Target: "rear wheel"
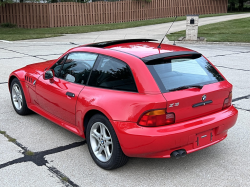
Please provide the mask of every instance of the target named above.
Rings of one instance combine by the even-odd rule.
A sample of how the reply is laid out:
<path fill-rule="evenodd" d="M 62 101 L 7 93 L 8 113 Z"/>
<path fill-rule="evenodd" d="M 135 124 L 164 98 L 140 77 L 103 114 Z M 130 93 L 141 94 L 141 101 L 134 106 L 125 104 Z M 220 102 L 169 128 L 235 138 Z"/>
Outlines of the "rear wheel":
<path fill-rule="evenodd" d="M 88 147 L 90 153 L 93 159 L 98 166 L 104 169 L 110 170 L 113 169 L 120 167 L 126 164 L 128 160 L 128 157 L 123 153 L 119 143 L 118 139 L 114 130 L 111 124 L 108 119 L 104 116 L 100 114 L 95 114 L 90 120 L 87 127 L 86 135 Z"/>
<path fill-rule="evenodd" d="M 13 106 L 16 112 L 20 115 L 26 115 L 30 113 L 31 111 L 28 109 L 25 98 L 23 91 L 23 90 L 19 81 L 17 78 L 14 78 L 11 83 L 10 91 L 11 93 L 11 98 Z"/>

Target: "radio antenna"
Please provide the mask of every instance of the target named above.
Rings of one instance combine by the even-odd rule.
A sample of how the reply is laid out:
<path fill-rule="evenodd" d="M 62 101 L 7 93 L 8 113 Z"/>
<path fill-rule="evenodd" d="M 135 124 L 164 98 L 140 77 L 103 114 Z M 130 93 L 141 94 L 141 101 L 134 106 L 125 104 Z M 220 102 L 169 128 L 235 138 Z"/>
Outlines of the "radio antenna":
<path fill-rule="evenodd" d="M 174 21 L 173 21 L 171 26 L 169 28 L 167 32 L 164 36 L 159 45 L 158 48 L 161 48 L 161 45 L 164 39 L 173 25 L 177 18 L 177 16 L 176 16 Z"/>

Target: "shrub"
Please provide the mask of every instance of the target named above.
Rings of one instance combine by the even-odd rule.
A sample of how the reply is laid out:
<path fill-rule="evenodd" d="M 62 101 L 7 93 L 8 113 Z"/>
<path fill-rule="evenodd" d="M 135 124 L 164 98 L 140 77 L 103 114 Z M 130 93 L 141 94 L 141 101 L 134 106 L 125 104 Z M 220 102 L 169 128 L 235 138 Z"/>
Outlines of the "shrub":
<path fill-rule="evenodd" d="M 8 23 L 2 23 L 0 26 L 6 28 L 14 28 L 18 26 L 16 24 Z"/>

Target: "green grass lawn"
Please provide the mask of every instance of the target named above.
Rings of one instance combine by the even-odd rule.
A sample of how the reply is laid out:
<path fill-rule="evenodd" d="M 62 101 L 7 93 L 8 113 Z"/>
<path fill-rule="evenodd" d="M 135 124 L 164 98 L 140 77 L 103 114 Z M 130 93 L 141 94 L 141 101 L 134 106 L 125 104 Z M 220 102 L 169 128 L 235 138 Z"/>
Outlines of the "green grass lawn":
<path fill-rule="evenodd" d="M 206 38 L 208 42 L 241 42 L 250 43 L 250 18 L 245 18 L 241 19 L 233 20 L 217 23 L 201 26 L 199 27 L 198 34 L 199 37 L 204 37 Z M 186 35 L 186 31 L 182 31 L 174 33 L 173 33 L 167 36 L 168 39 L 174 41 L 172 40 L 177 40 L 178 38 Z"/>
<path fill-rule="evenodd" d="M 34 29 L 12 28 L 4 28 L 0 27 L 0 40 L 9 40 L 7 41 L 24 40 L 30 39 L 45 38 L 59 36 L 66 34 L 86 33 L 89 32 L 100 31 L 118 29 L 128 28 L 142 26 L 158 24 L 163 23 L 171 22 L 175 19 L 173 18 L 161 18 L 159 19 L 149 20 L 130 22 L 119 23 L 109 24 L 96 25 L 82 26 L 67 27 L 47 28 Z M 200 18 L 207 17 L 219 16 L 235 14 L 236 13 L 226 13 L 222 14 L 216 14 L 200 15 Z M 183 17 L 179 17 L 178 16 L 177 21 L 185 20 L 186 18 L 184 15 Z"/>

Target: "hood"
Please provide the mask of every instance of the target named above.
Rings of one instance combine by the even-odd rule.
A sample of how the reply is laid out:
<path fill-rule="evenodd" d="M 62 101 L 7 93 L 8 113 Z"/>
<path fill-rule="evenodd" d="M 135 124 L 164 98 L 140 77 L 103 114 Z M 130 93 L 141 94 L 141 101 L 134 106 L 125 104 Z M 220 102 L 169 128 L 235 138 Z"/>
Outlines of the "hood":
<path fill-rule="evenodd" d="M 41 73 L 45 71 L 45 69 L 50 67 L 55 61 L 56 60 L 50 60 L 48 61 L 42 62 L 29 65 L 28 65 L 24 68 L 28 68 L 28 69 L 30 68 L 36 71 L 36 72 L 40 74 Z"/>

